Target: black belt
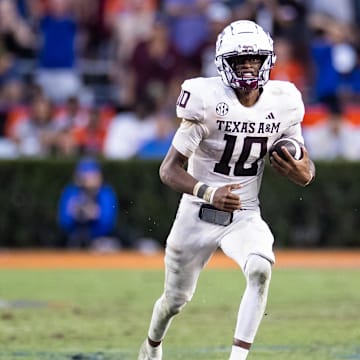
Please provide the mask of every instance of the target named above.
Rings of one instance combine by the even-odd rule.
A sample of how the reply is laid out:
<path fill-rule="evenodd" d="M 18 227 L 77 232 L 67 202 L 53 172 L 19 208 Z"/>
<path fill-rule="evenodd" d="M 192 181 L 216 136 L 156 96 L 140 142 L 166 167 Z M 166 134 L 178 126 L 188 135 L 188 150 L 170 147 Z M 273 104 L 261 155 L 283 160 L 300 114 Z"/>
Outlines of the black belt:
<path fill-rule="evenodd" d="M 233 214 L 234 213 L 221 210 L 220 210 L 209 204 L 203 204 L 200 206 L 199 217 L 200 219 L 207 222 L 219 225 L 226 226 L 232 223 L 233 218 Z"/>

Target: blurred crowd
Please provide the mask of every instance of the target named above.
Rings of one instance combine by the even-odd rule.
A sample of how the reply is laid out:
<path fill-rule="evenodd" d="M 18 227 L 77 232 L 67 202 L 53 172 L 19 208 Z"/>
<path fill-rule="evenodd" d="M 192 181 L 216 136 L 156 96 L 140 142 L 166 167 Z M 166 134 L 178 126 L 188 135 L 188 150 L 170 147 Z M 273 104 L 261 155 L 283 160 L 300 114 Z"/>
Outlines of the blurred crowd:
<path fill-rule="evenodd" d="M 84 155 L 123 159 L 136 157 L 146 159 L 163 157 L 168 148 L 177 125 L 175 106 L 182 80 L 188 77 L 217 75 L 214 61 L 216 36 L 231 20 L 250 19 L 257 22 L 273 35 L 277 62 L 271 74 L 272 79 L 291 80 L 302 92 L 307 110 L 303 125 L 305 140 L 314 159 L 337 159 L 360 160 L 360 0 L 100 0 L 0 0 L 0 157 L 5 158 Z"/>

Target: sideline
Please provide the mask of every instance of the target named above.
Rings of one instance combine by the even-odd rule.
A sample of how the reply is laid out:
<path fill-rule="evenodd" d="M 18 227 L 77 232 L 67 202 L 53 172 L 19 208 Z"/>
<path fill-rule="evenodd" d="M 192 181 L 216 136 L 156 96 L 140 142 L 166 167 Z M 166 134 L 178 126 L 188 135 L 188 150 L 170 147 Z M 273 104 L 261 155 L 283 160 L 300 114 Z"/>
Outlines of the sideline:
<path fill-rule="evenodd" d="M 0 252 L 0 269 L 163 269 L 163 252 L 150 255 L 142 254 L 138 252 L 128 251 L 122 251 L 114 253 L 98 253 L 87 251 L 28 250 L 24 251 L 2 249 Z M 343 250 L 345 249 L 333 250 L 275 250 L 276 258 L 275 268 L 347 268 L 352 269 L 356 268 L 360 269 L 360 249 Z M 214 254 L 206 268 L 215 269 L 234 269 L 238 266 L 220 251 Z"/>

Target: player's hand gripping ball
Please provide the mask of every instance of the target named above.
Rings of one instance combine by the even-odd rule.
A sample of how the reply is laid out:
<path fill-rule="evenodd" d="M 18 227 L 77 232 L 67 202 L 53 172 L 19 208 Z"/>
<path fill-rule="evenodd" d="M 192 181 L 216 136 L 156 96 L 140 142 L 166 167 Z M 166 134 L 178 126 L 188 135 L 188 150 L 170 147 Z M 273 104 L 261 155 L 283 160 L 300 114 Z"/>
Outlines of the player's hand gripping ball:
<path fill-rule="evenodd" d="M 273 143 L 269 151 L 270 160 L 271 162 L 272 153 L 275 152 L 279 155 L 282 159 L 287 160 L 282 150 L 282 147 L 286 147 L 286 148 L 293 157 L 294 159 L 299 160 L 302 158 L 303 154 L 302 150 L 301 145 L 298 141 L 292 138 L 285 138 L 285 137 L 277 140 Z"/>

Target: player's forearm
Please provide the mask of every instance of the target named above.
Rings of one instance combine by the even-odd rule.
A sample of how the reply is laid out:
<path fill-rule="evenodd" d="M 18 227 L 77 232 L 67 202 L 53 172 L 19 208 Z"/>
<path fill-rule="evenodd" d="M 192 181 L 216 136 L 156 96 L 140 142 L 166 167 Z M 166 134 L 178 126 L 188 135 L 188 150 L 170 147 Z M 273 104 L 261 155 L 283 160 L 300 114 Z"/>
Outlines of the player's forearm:
<path fill-rule="evenodd" d="M 185 168 L 188 158 L 176 150 L 175 146 L 171 146 L 160 167 L 159 173 L 161 181 L 168 186 L 174 190 L 181 193 L 185 193 L 192 194 L 193 188 L 198 181 L 188 173 Z"/>
<path fill-rule="evenodd" d="M 173 166 L 168 166 L 170 165 L 164 162 L 160 168 L 160 177 L 163 183 L 171 188 L 176 191 L 181 193 L 185 193 L 192 194 L 194 186 L 198 181 L 193 177 L 182 167 L 177 165 Z"/>
<path fill-rule="evenodd" d="M 190 194 L 198 197 L 206 201 L 211 204 L 213 204 L 214 196 L 217 189 L 199 181 L 198 181 L 193 177 L 185 170 L 181 167 L 177 167 L 170 171 L 166 171 L 166 167 L 162 166 L 160 170 L 160 177 L 163 182 L 174 190 L 178 192 Z"/>

